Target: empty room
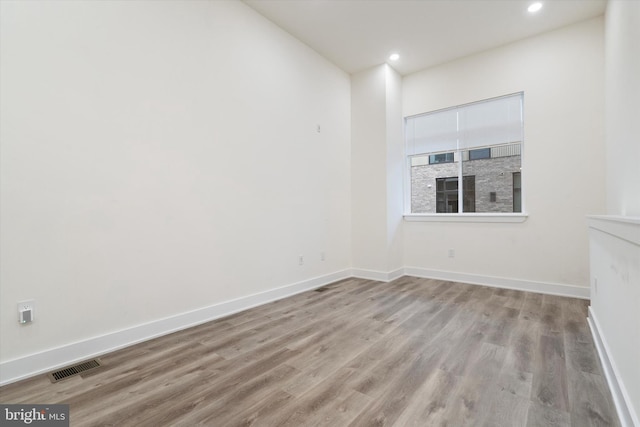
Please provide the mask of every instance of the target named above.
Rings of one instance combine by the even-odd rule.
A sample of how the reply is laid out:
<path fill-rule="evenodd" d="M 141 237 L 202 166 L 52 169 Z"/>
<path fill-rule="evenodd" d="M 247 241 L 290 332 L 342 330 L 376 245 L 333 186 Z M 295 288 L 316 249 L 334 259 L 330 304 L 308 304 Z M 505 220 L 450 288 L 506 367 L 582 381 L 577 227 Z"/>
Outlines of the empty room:
<path fill-rule="evenodd" d="M 640 0 L 105 0 L 0 0 L 0 425 L 70 426 L 640 426 Z"/>

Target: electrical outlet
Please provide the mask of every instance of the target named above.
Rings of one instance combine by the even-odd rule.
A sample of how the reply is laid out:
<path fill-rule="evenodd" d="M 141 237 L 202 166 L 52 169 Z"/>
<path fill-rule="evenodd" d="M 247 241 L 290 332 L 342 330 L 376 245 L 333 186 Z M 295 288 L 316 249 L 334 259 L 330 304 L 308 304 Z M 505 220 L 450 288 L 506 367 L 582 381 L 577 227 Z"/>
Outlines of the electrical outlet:
<path fill-rule="evenodd" d="M 321 261 L 325 261 L 326 257 L 325 258 L 325 253 L 323 250 L 320 254 L 320 259 Z"/>
<path fill-rule="evenodd" d="M 596 278 L 594 278 L 594 291 L 596 295 L 598 292 L 598 279 Z"/>
<path fill-rule="evenodd" d="M 19 323 L 24 324 L 32 322 L 35 318 L 34 314 L 35 314 L 35 300 L 26 300 L 18 303 L 18 319 Z"/>
<path fill-rule="evenodd" d="M 455 256 L 455 250 L 453 249 L 449 249 L 448 252 L 448 257 L 450 258 L 454 258 Z"/>
<path fill-rule="evenodd" d="M 299 255 L 298 262 L 301 267 L 304 263 L 304 259 L 303 255 Z"/>

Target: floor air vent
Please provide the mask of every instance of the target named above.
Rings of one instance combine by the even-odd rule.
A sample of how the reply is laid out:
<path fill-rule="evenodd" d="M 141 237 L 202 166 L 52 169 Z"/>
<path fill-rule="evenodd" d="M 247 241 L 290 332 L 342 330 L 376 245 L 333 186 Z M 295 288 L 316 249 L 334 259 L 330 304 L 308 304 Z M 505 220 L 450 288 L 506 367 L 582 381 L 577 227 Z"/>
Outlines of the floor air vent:
<path fill-rule="evenodd" d="M 101 363 L 99 359 L 93 359 L 88 361 L 77 364 L 72 366 L 66 367 L 57 371 L 47 374 L 53 384 L 54 383 L 88 371 L 97 368 L 101 366 Z"/>

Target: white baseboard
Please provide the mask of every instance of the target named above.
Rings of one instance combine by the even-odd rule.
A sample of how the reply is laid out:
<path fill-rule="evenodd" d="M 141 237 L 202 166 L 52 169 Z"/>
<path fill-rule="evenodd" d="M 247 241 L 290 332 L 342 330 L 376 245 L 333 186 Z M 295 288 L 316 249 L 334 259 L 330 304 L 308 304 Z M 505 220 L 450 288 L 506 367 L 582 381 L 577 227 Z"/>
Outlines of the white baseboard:
<path fill-rule="evenodd" d="M 344 270 L 330 274 L 313 278 L 289 285 L 206 307 L 104 335 L 0 363 L 0 385 L 4 385 L 95 357 L 135 344 L 197 325 L 241 311 L 323 286 L 352 276 L 351 270 Z"/>
<path fill-rule="evenodd" d="M 601 329 L 595 314 L 589 306 L 588 321 L 594 341 L 613 399 L 622 427 L 640 427 L 640 420 L 634 409 L 621 377 L 613 359 L 610 356 L 611 352 L 605 338 L 601 333 Z"/>
<path fill-rule="evenodd" d="M 389 272 L 384 272 L 372 270 L 362 269 L 351 269 L 352 277 L 378 281 L 387 282 L 391 281 L 403 276 L 405 273 L 404 268 L 400 268 Z"/>
<path fill-rule="evenodd" d="M 415 267 L 404 267 L 404 274 L 417 277 L 459 282 L 487 286 L 554 295 L 571 297 L 583 299 L 590 299 L 590 288 L 570 285 L 523 280 L 464 273 L 427 269 Z"/>
<path fill-rule="evenodd" d="M 111 333 L 0 363 L 0 386 L 95 357 L 138 343 L 184 329 L 273 301 L 323 286 L 330 283 L 351 277 L 387 282 L 394 280 L 405 275 L 527 291 L 589 299 L 589 289 L 570 285 L 554 284 L 426 269 L 411 267 L 406 267 L 387 272 L 362 269 L 349 269 L 310 279 L 278 288 L 229 301 Z"/>

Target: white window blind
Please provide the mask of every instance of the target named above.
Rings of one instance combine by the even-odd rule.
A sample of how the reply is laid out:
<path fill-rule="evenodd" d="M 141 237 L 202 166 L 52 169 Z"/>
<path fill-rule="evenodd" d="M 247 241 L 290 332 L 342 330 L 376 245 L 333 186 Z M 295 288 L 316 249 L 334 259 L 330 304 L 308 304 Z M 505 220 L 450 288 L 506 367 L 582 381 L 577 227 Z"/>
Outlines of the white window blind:
<path fill-rule="evenodd" d="M 429 153 L 471 149 L 488 146 L 518 142 L 522 141 L 522 93 L 504 96 L 448 109 L 406 118 L 406 149 L 409 156 Z"/>
<path fill-rule="evenodd" d="M 457 147 L 458 136 L 457 113 L 456 109 L 450 109 L 434 113 L 411 117 L 406 119 L 406 129 L 407 155 L 415 155 L 427 153 L 450 151 L 454 151 Z"/>

